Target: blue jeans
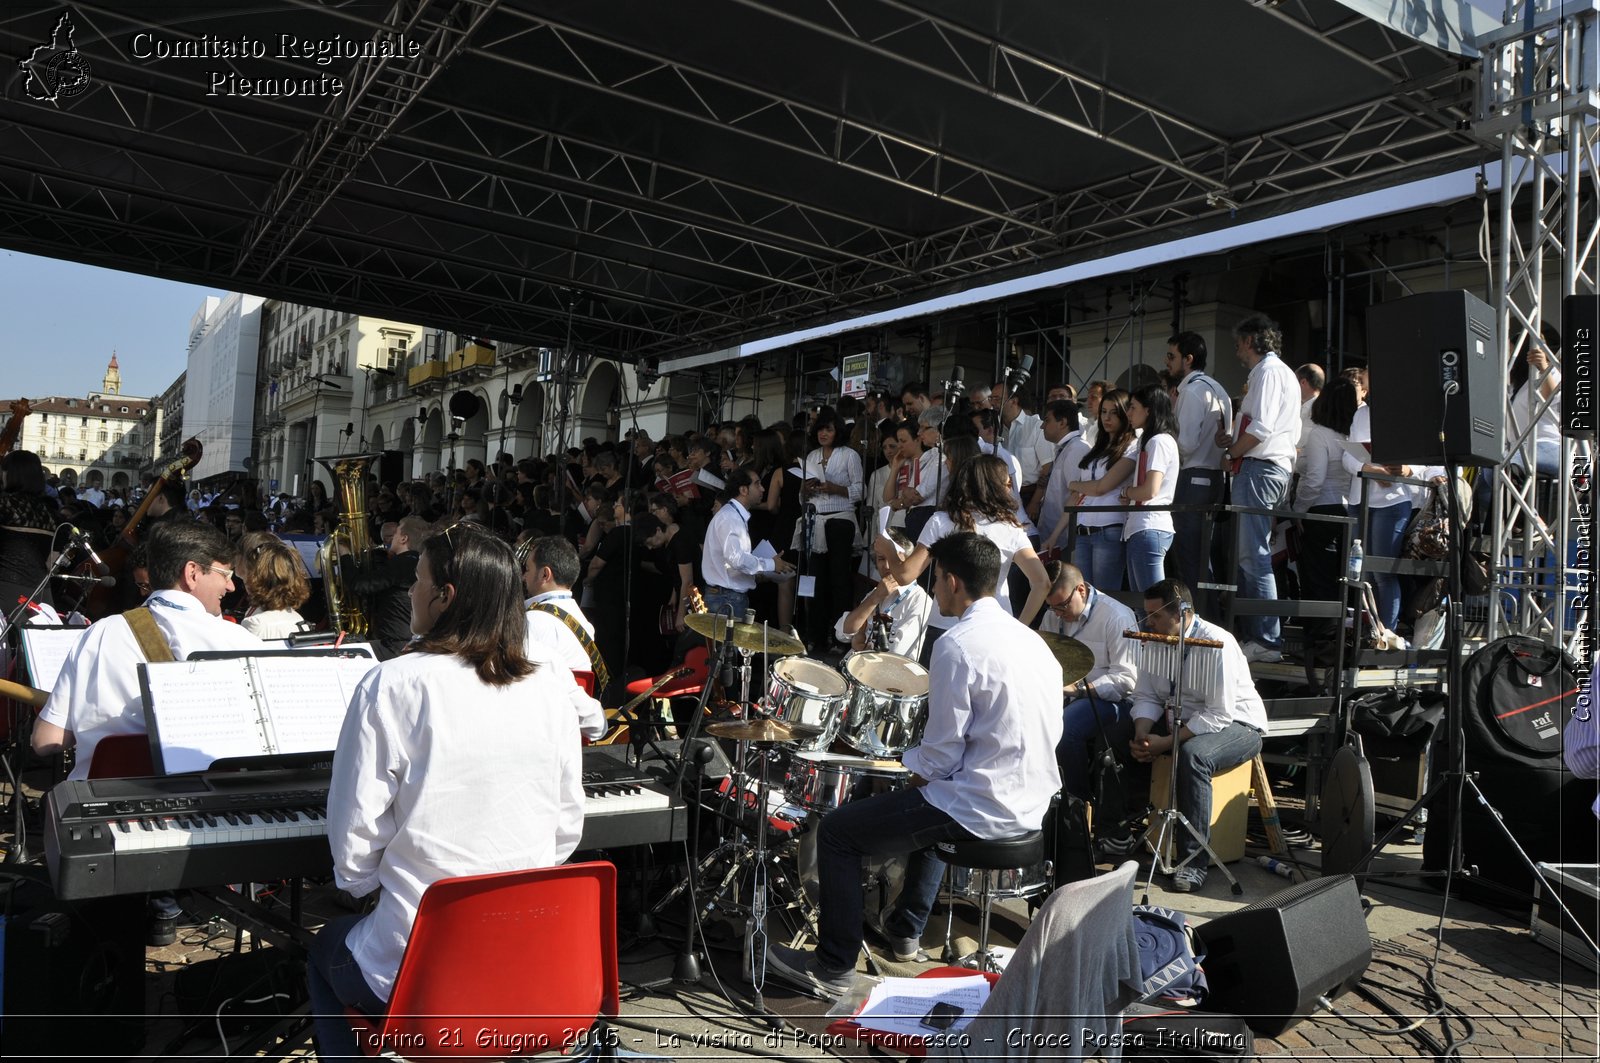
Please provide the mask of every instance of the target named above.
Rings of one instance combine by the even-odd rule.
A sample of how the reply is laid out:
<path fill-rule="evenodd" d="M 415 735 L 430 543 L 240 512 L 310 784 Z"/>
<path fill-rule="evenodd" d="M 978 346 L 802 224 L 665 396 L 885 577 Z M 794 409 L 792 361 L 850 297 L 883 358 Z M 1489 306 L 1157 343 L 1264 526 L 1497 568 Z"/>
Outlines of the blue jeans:
<path fill-rule="evenodd" d="M 897 937 L 920 937 L 926 925 L 946 866 L 931 847 L 941 841 L 972 838 L 971 833 L 926 801 L 919 788 L 907 788 L 847 803 L 823 817 L 818 834 L 818 862 L 820 917 L 818 958 L 823 969 L 833 974 L 854 969 L 861 948 L 864 905 L 861 858 L 912 852 L 907 862 L 902 890 L 890 913 L 886 913 L 886 932 Z"/>
<path fill-rule="evenodd" d="M 742 622 L 749 607 L 749 592 L 727 590 L 708 586 L 703 596 L 707 612 L 725 616 L 728 604 L 733 606 L 733 619 L 737 622 Z"/>
<path fill-rule="evenodd" d="M 1121 525 L 1094 529 L 1094 534 L 1077 534 L 1073 560 L 1091 586 L 1112 594 L 1121 589 L 1124 565 L 1124 545 L 1121 538 Z"/>
<path fill-rule="evenodd" d="M 1276 600 L 1276 585 L 1272 563 L 1272 538 L 1274 517 L 1236 512 L 1234 518 L 1238 526 L 1238 597 L 1243 599 Z M 1233 480 L 1231 502 L 1237 506 L 1265 509 L 1282 509 L 1290 482 L 1290 472 L 1273 462 L 1247 457 Z M 1240 617 L 1237 625 L 1244 638 L 1274 649 L 1281 647 L 1280 618 L 1274 615 Z"/>
<path fill-rule="evenodd" d="M 1395 559 L 1401 556 L 1405 529 L 1412 513 L 1412 503 L 1408 500 L 1393 505 L 1368 509 L 1368 524 L 1362 549 L 1365 556 Z M 1401 586 L 1399 577 L 1393 574 L 1372 572 L 1370 576 L 1379 613 L 1379 619 L 1392 631 L 1398 620 L 1401 604 Z M 1351 516 L 1359 518 L 1359 506 L 1352 508 Z"/>
<path fill-rule="evenodd" d="M 355 1031 L 344 1016 L 345 1007 L 353 1007 L 370 1016 L 382 1016 L 387 1009 L 387 1002 L 379 998 L 370 987 L 346 944 L 349 933 L 364 916 L 352 914 L 329 921 L 317 934 L 308 956 L 307 981 L 319 1059 L 362 1058 Z"/>
<path fill-rule="evenodd" d="M 1214 618 L 1219 615 L 1215 607 L 1215 592 L 1201 589 L 1201 584 L 1213 582 L 1210 552 L 1210 536 L 1206 534 L 1216 515 L 1202 511 L 1184 512 L 1174 510 L 1173 515 L 1175 534 L 1171 549 L 1175 565 L 1174 575 L 1191 588 L 1197 608 L 1203 615 Z M 1223 503 L 1225 487 L 1223 472 L 1213 469 L 1186 469 L 1179 472 L 1173 502 L 1175 506 L 1187 505 L 1216 507 Z M 1143 587 L 1134 587 L 1135 592 L 1142 592 Z"/>
<path fill-rule="evenodd" d="M 1098 699 L 1080 698 L 1067 704 L 1063 710 L 1064 724 L 1062 736 L 1056 751 L 1061 773 L 1063 791 L 1086 800 L 1091 798 L 1089 763 L 1090 750 L 1103 729 L 1114 753 L 1120 758 L 1124 756 L 1134 732 L 1130 703 L 1109 703 Z M 1098 708 L 1099 722 L 1095 722 Z"/>
<path fill-rule="evenodd" d="M 1160 530 L 1144 530 L 1136 533 L 1124 541 L 1129 591 L 1140 594 L 1166 577 L 1165 560 L 1174 540 L 1174 533 Z"/>
<path fill-rule="evenodd" d="M 1177 785 L 1177 808 L 1204 839 L 1209 843 L 1213 777 L 1254 758 L 1262 747 L 1262 735 L 1241 722 L 1235 721 L 1219 732 L 1196 735 L 1179 746 Z M 1194 837 L 1180 827 L 1174 834 L 1174 850 L 1179 863 L 1202 848 Z M 1192 865 L 1203 871 L 1207 866 L 1202 855 Z"/>

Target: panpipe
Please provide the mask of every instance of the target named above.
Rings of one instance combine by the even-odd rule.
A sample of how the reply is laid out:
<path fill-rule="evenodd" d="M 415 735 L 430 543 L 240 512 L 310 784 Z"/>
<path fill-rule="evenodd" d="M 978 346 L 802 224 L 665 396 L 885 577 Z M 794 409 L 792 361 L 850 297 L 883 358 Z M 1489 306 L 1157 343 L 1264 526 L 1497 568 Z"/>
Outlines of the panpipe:
<path fill-rule="evenodd" d="M 1184 673 L 1181 684 L 1185 693 L 1196 695 L 1208 701 L 1222 692 L 1224 655 L 1218 652 L 1224 645 L 1223 641 L 1200 638 L 1185 638 L 1180 641 L 1178 637 L 1138 631 L 1124 631 L 1124 637 L 1139 641 L 1138 667 L 1140 672 L 1168 682 L 1177 681 L 1181 652 Z"/>

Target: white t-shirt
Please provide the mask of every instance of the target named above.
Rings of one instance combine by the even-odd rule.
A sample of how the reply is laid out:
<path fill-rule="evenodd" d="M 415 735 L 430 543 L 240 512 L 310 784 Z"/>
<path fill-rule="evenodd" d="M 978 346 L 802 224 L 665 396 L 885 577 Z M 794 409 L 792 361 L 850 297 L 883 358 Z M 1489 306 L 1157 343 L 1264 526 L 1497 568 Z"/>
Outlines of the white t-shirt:
<path fill-rule="evenodd" d="M 1001 553 L 1001 563 L 995 596 L 1008 613 L 1013 612 L 1007 585 L 1008 577 L 1014 555 L 1024 549 L 1032 549 L 1032 545 L 1023 529 L 1013 524 L 980 519 L 972 530 L 995 543 Z M 918 544 L 926 547 L 959 530 L 949 514 L 941 509 L 931 516 L 918 539 Z M 944 615 L 935 603 L 928 622 L 931 627 L 948 628 L 953 626 L 958 618 Z"/>
<path fill-rule="evenodd" d="M 1162 433 L 1149 440 L 1141 452 L 1136 453 L 1136 471 L 1128 486 L 1135 486 L 1152 472 L 1161 473 L 1161 484 L 1156 494 L 1142 505 L 1149 506 L 1172 505 L 1180 467 L 1177 443 L 1170 433 Z M 1174 531 L 1174 526 L 1171 512 L 1166 510 L 1147 511 L 1139 510 L 1127 514 L 1123 535 L 1125 540 L 1142 531 Z"/>
<path fill-rule="evenodd" d="M 1364 404 L 1358 408 L 1352 421 L 1345 453 L 1342 462 L 1344 468 L 1352 477 L 1350 505 L 1359 505 L 1359 496 L 1356 489 L 1356 484 L 1364 484 L 1369 509 L 1387 508 L 1411 500 L 1410 488 L 1405 484 L 1391 482 L 1387 488 L 1372 480 L 1361 481 L 1358 477 L 1363 464 L 1372 462 L 1369 446 L 1371 442 L 1371 407 Z"/>
<path fill-rule="evenodd" d="M 1102 495 L 1085 497 L 1078 511 L 1077 524 L 1089 527 L 1101 527 L 1125 523 L 1128 513 L 1121 510 L 1107 511 L 1101 507 L 1124 505 L 1119 499 L 1120 489 L 1120 485 Z M 1091 463 L 1087 468 L 1081 468 L 1074 462 L 1075 473 L 1070 479 L 1081 481 L 1095 481 L 1104 477 L 1112 465 L 1123 458 L 1136 459 L 1138 447 L 1137 433 L 1120 455 L 1105 454 Z M 1131 475 L 1124 483 L 1131 483 Z"/>

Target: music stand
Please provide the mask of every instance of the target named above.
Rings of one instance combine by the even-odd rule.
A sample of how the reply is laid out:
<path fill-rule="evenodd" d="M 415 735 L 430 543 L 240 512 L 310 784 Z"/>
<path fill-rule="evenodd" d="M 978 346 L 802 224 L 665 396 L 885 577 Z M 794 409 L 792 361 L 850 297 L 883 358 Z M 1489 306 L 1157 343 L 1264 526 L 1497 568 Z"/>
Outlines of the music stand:
<path fill-rule="evenodd" d="M 1227 881 L 1234 896 L 1242 896 L 1243 888 L 1207 840 L 1177 807 L 1179 758 L 1183 720 L 1183 677 L 1191 643 L 1187 636 L 1187 629 L 1180 620 L 1172 702 L 1167 708 L 1166 717 L 1172 740 L 1168 795 L 1168 807 L 1156 810 L 1155 815 L 1160 824 L 1153 843 L 1147 828 L 1143 838 L 1152 855 L 1150 879 L 1158 872 L 1172 874 L 1191 863 L 1203 851 Z M 1168 864 L 1163 855 L 1166 842 L 1171 833 L 1176 844 L 1175 829 L 1182 827 L 1200 847 L 1175 865 Z M 1147 878 L 1146 891 L 1151 886 Z"/>

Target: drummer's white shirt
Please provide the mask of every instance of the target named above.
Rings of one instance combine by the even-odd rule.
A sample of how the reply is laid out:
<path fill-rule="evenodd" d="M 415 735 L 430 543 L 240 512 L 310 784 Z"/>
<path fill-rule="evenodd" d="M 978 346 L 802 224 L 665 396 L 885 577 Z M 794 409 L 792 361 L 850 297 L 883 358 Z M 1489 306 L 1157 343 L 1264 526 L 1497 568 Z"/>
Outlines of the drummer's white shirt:
<path fill-rule="evenodd" d="M 887 603 L 886 611 L 891 621 L 890 641 L 886 651 L 915 660 L 919 659 L 934 601 L 918 584 L 911 584 L 901 588 L 894 598 Z M 848 644 L 852 641 L 845 633 L 843 625 L 848 613 L 843 613 L 836 623 L 834 635 L 839 641 Z"/>
<path fill-rule="evenodd" d="M 1054 751 L 1063 732 L 1061 667 L 1038 634 L 1016 620 L 991 596 L 975 601 L 935 645 L 932 654 L 928 719 L 920 743 L 904 753 L 903 764 L 928 781 L 922 791 L 926 800 L 979 838 L 1000 839 L 1039 829 L 1061 781 Z"/>
<path fill-rule="evenodd" d="M 1046 633 L 1063 634 L 1082 642 L 1094 655 L 1095 666 L 1087 677 L 1095 696 L 1105 702 L 1119 703 L 1131 700 L 1137 678 L 1137 640 L 1123 637 L 1123 631 L 1138 630 L 1137 618 L 1131 608 L 1091 587 L 1089 600 L 1084 614 L 1074 621 L 1065 621 L 1052 610 L 1047 610 L 1039 630 Z"/>

